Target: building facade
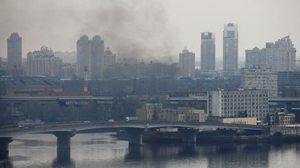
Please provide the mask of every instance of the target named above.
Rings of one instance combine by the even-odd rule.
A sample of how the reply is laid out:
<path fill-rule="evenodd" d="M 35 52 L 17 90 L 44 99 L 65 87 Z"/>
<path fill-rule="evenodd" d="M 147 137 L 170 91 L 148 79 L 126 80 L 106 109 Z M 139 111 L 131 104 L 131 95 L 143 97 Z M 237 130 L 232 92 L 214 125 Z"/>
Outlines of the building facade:
<path fill-rule="evenodd" d="M 201 34 L 201 71 L 204 72 L 211 72 L 215 71 L 215 37 L 213 33 L 209 32 L 204 32 L 202 33 Z"/>
<path fill-rule="evenodd" d="M 27 72 L 27 76 L 34 76 L 41 75 L 49 77 L 56 77 L 61 76 L 62 64 L 62 59 L 54 56 L 53 52 L 50 48 L 50 51 L 46 46 L 42 46 L 40 51 L 29 52 L 27 55 L 27 69 L 26 74 Z"/>
<path fill-rule="evenodd" d="M 7 63 L 8 61 L 7 69 L 11 75 L 12 74 L 13 74 L 15 70 L 21 70 L 22 68 L 22 39 L 17 32 L 13 32 L 7 40 Z"/>
<path fill-rule="evenodd" d="M 266 48 L 264 48 L 260 50 L 257 48 L 252 49 L 254 50 L 246 50 L 246 66 L 247 68 L 251 67 L 256 64 L 257 65 L 267 65 L 267 67 L 273 69 L 271 70 L 275 72 L 292 71 L 296 71 L 296 49 L 295 49 L 289 36 L 287 36 L 280 39 L 274 43 L 266 43 Z"/>
<path fill-rule="evenodd" d="M 103 77 L 104 67 L 104 42 L 99 35 L 94 36 L 92 40 L 89 40 L 88 36 L 84 35 L 80 37 L 80 38 L 77 42 L 77 75 L 80 77 L 86 77 L 86 73 L 87 73 L 87 77 L 88 79 L 95 78 L 101 78 Z M 84 72 L 86 68 L 87 72 Z"/>
<path fill-rule="evenodd" d="M 153 120 L 158 121 L 174 121 L 195 122 L 205 122 L 207 118 L 207 114 L 205 114 L 204 110 L 196 109 L 192 108 L 180 107 L 176 109 L 172 109 L 168 108 L 163 109 L 161 104 L 146 104 L 140 109 L 136 109 L 136 114 L 137 120 L 144 121 L 149 121 Z"/>
<path fill-rule="evenodd" d="M 237 24 L 229 23 L 224 25 L 223 38 L 223 72 L 226 76 L 226 74 L 231 75 L 236 75 L 238 70 L 238 38 L 239 34 L 238 33 L 238 29 Z"/>
<path fill-rule="evenodd" d="M 189 52 L 189 50 L 185 47 L 182 52 L 183 53 L 179 53 L 179 61 L 180 73 L 181 77 L 186 77 L 195 78 L 195 53 Z"/>
<path fill-rule="evenodd" d="M 240 90 L 226 91 L 222 90 L 216 91 L 208 91 L 207 94 L 208 99 L 207 102 L 207 110 L 209 116 L 220 117 L 227 117 L 227 118 L 244 116 L 251 117 L 256 117 L 257 119 L 262 121 L 265 120 L 267 115 L 269 111 L 268 96 L 268 90 L 256 90 Z"/>
<path fill-rule="evenodd" d="M 269 97 L 277 97 L 278 93 L 277 74 L 277 72 L 274 72 L 270 69 L 265 66 L 267 65 L 255 65 L 251 68 L 242 68 L 241 71 L 241 87 L 247 89 L 254 89 L 252 88 L 259 89 L 264 89 L 268 90 L 269 94 Z"/>
<path fill-rule="evenodd" d="M 116 64 L 116 54 L 113 53 L 110 49 L 111 48 L 107 48 L 104 53 L 104 67 L 110 66 Z"/>

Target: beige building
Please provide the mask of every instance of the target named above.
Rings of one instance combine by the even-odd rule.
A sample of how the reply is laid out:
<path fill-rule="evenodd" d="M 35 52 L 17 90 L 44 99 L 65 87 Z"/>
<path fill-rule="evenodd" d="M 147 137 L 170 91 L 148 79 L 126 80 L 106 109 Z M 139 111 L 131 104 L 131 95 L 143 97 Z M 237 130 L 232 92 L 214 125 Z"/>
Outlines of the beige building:
<path fill-rule="evenodd" d="M 179 53 L 179 59 L 180 73 L 181 77 L 186 77 L 195 78 L 195 53 L 189 52 L 189 50 L 185 47 L 182 52 L 183 53 Z"/>
<path fill-rule="evenodd" d="M 203 110 L 181 107 L 177 109 L 163 109 L 161 104 L 145 104 L 141 109 L 137 109 L 136 112 L 136 116 L 138 120 L 144 121 L 148 120 L 167 121 L 177 121 L 196 122 L 205 122 L 207 118 L 207 116 Z"/>
<path fill-rule="evenodd" d="M 47 46 L 42 46 L 40 51 L 29 52 L 27 55 L 27 76 L 34 76 L 41 75 L 50 77 L 54 77 L 61 76 L 62 64 L 62 59 L 54 56 L 53 52 L 50 47 L 50 51 Z"/>

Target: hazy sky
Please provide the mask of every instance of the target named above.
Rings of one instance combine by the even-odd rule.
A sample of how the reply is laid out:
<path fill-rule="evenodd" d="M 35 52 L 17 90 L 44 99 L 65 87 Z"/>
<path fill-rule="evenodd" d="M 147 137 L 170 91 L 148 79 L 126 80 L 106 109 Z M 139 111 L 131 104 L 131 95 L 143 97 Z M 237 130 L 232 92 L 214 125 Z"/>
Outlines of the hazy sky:
<path fill-rule="evenodd" d="M 178 62 L 178 54 L 186 46 L 191 51 L 196 53 L 196 60 L 200 61 L 201 32 L 209 31 L 215 33 L 216 41 L 216 53 L 217 59 L 222 59 L 222 37 L 224 24 L 231 22 L 238 24 L 239 36 L 239 60 L 244 62 L 245 56 L 245 50 L 255 48 L 253 47 L 264 48 L 266 42 L 273 42 L 289 34 L 296 49 L 300 49 L 300 0 L 81 0 L 0 0 L 0 57 L 7 57 L 7 39 L 12 32 L 18 32 L 23 41 L 23 57 L 26 58 L 29 51 L 39 50 L 42 45 L 50 47 L 55 51 L 76 51 L 76 41 L 84 34 L 88 35 L 91 40 L 94 35 L 100 35 L 105 42 L 105 47 L 110 47 L 113 52 L 116 52 L 118 57 L 129 57 L 131 56 L 145 59 L 149 58 L 153 60 L 175 61 Z"/>

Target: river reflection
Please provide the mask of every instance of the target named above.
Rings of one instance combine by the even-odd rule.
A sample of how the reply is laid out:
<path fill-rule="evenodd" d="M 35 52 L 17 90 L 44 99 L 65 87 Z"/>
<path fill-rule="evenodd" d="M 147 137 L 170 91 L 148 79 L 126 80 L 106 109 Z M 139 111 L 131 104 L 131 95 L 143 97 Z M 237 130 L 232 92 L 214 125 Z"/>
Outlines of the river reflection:
<path fill-rule="evenodd" d="M 112 136 L 114 133 L 97 133 L 93 134 L 78 134 L 71 139 L 71 161 L 66 163 L 58 163 L 56 156 L 56 136 L 44 134 L 43 135 L 31 134 L 24 135 L 17 137 L 10 145 L 10 158 L 9 163 L 16 168 L 24 168 L 28 167 L 32 168 L 59 167 L 79 167 L 103 167 L 107 168 L 110 167 L 141 168 L 153 167 L 160 168 L 189 168 L 193 167 L 220 168 L 267 168 L 285 168 L 283 167 L 295 168 L 300 165 L 300 143 L 295 143 L 287 144 L 283 143 L 279 144 L 265 144 L 261 143 L 245 144 L 183 144 L 177 143 L 173 144 L 169 143 L 157 144 L 144 144 L 141 146 L 128 146 L 128 141 L 121 141 Z"/>

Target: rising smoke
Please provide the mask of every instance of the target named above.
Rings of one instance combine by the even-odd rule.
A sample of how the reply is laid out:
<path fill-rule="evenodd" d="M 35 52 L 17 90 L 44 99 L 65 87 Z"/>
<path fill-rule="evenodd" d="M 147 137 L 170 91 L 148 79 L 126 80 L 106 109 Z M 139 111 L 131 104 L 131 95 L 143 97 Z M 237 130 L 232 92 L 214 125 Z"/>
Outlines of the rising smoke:
<path fill-rule="evenodd" d="M 86 0 L 79 1 L 69 0 L 59 1 L 61 0 L 42 0 L 44 1 L 32 0 L 19 1 L 15 0 L 0 0 L 0 23 L 1 27 L 0 36 L 1 57 L 6 57 L 6 40 L 12 32 L 16 31 L 23 39 L 23 58 L 30 51 L 38 50 L 42 45 L 46 45 L 56 51 L 72 51 L 76 50 L 76 41 L 84 34 L 88 35 L 90 39 L 95 35 L 99 34 L 105 42 L 105 47 L 110 47 L 112 51 L 116 53 L 118 58 L 125 58 L 132 57 L 137 58 L 139 62 L 143 59 L 146 61 L 160 61 L 164 62 L 177 61 L 177 55 L 178 49 L 172 48 L 178 41 L 174 28 L 168 23 L 166 7 L 167 3 L 160 0 Z"/>

